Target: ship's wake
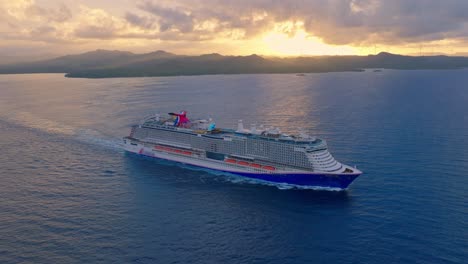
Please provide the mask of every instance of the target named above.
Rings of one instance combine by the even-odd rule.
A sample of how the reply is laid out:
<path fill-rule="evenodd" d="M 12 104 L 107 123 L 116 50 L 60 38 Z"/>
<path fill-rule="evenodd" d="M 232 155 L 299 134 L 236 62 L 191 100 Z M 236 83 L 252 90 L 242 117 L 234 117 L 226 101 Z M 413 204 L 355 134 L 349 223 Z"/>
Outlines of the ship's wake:
<path fill-rule="evenodd" d="M 79 128 L 52 120 L 40 117 L 37 116 L 29 112 L 17 112 L 14 114 L 1 118 L 7 122 L 44 133 L 58 135 L 62 136 L 85 143 L 99 146 L 114 150 L 122 151 L 122 144 L 120 138 L 114 138 L 106 135 L 96 130 L 85 128 Z"/>

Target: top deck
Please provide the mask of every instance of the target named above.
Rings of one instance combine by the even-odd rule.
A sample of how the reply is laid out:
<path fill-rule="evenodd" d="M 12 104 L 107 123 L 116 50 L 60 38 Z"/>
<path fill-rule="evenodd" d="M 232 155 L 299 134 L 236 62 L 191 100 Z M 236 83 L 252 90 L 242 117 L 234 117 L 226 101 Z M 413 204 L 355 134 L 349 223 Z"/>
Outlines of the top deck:
<path fill-rule="evenodd" d="M 163 118 L 159 116 L 153 116 L 155 117 L 146 118 L 140 126 L 142 127 L 149 128 L 166 130 L 183 133 L 193 134 L 216 139 L 231 140 L 235 138 L 246 138 L 259 139 L 271 141 L 279 141 L 282 143 L 286 143 L 298 145 L 313 145 L 316 147 L 320 145 L 327 146 L 324 140 L 309 136 L 303 133 L 299 135 L 291 135 L 283 134 L 277 128 L 263 129 L 251 129 L 253 130 L 243 129 L 241 123 L 237 130 L 225 128 L 215 128 L 214 122 L 211 120 L 200 119 L 194 120 L 182 126 L 175 126 L 174 118 L 168 116 Z"/>

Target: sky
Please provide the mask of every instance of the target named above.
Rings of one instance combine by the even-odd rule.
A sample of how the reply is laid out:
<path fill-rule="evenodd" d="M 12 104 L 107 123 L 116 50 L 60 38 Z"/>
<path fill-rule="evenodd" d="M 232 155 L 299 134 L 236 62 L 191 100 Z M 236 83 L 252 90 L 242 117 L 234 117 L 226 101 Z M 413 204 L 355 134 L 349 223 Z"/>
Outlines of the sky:
<path fill-rule="evenodd" d="M 383 51 L 402 54 L 468 54 L 468 0 L 171 0 L 0 0 L 0 57 L 40 56 L 74 54 L 98 49 L 123 50 L 139 53 L 163 50 L 179 54 L 197 54 L 218 53 L 228 55 L 244 55 L 255 54 L 276 56 L 323 55 L 362 55 L 373 54 Z"/>

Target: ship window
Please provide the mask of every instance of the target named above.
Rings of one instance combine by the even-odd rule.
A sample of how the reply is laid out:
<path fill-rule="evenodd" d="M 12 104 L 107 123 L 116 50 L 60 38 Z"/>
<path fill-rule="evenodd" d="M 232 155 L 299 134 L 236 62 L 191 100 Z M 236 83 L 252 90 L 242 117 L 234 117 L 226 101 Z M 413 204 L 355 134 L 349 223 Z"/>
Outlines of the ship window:
<path fill-rule="evenodd" d="M 211 145 L 210 143 L 210 150 L 214 151 L 212 152 L 217 152 L 217 144 L 216 143 L 212 143 Z"/>

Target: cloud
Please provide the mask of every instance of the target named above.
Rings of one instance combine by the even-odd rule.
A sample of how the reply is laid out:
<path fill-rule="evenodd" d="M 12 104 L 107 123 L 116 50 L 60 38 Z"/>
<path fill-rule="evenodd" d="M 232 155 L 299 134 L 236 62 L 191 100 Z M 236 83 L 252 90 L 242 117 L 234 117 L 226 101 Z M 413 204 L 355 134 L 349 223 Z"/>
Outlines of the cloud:
<path fill-rule="evenodd" d="M 73 25 L 73 36 L 77 38 L 94 39 L 109 39 L 113 38 L 117 36 L 119 32 L 125 29 L 126 23 L 124 19 L 114 16 L 110 14 L 104 10 L 100 9 L 94 9 L 82 6 L 79 13 L 78 13 L 76 22 Z"/>
<path fill-rule="evenodd" d="M 59 32 L 59 25 L 65 24 L 72 19 L 72 14 L 69 8 L 63 4 L 50 8 L 45 8 L 38 5 L 32 0 L 19 0 L 15 1 L 4 1 L 0 2 L 0 32 L 0 40 L 23 40 L 55 42 L 63 41 L 63 34 Z"/>
<path fill-rule="evenodd" d="M 378 43 L 389 44 L 405 42 L 431 41 L 444 38 L 446 34 L 459 35 L 459 29 L 468 22 L 466 13 L 459 11 L 468 9 L 468 2 L 462 0 L 458 1 L 454 0 L 445 1 L 425 0 L 401 1 L 402 0 L 386 1 L 348 1 L 350 5 L 342 4 L 333 6 L 333 1 L 329 1 L 327 7 L 322 7 L 321 10 L 327 10 L 324 15 L 316 14 L 310 9 L 306 9 L 296 15 L 304 21 L 306 30 L 310 33 L 319 37 L 332 44 L 363 44 Z M 310 16 L 303 13 L 308 12 Z"/>
<path fill-rule="evenodd" d="M 130 46 L 136 43 L 167 43 L 173 46 L 196 46 L 223 45 L 230 41 L 237 43 L 253 43 L 272 31 L 286 34 L 293 38 L 298 32 L 305 32 L 310 36 L 317 37 L 329 44 L 367 47 L 376 45 L 393 46 L 419 45 L 426 42 L 437 43 L 455 43 L 462 47 L 468 40 L 468 1 L 464 0 L 329 0 L 179 0 L 139 0 L 134 4 L 124 1 L 107 2 L 98 8 L 90 1 L 77 0 L 77 5 L 67 6 L 57 0 L 46 3 L 30 0 L 0 1 L 0 41 L 33 41 L 46 44 L 66 43 L 71 46 L 93 45 L 100 47 L 120 43 Z M 106 8 L 106 5 L 116 8 Z"/>
<path fill-rule="evenodd" d="M 110 39 L 116 36 L 116 35 L 113 29 L 103 26 L 87 25 L 77 28 L 74 32 L 75 36 L 79 38 L 83 38 L 102 39 Z"/>
<path fill-rule="evenodd" d="M 31 2 L 32 4 L 25 8 L 24 12 L 29 18 L 32 17 L 36 17 L 40 19 L 40 20 L 44 20 L 48 22 L 63 22 L 68 20 L 72 18 L 72 14 L 69 8 L 63 4 L 56 8 L 45 9 Z"/>
<path fill-rule="evenodd" d="M 72 14 L 70 10 L 66 5 L 62 4 L 54 8 L 44 8 L 38 5 L 32 0 L 16 0 L 14 1 L 2 1 L 0 4 L 0 8 L 1 16 L 4 19 L 13 20 L 23 22 L 33 21 L 38 22 L 63 22 L 68 20 L 72 18 Z"/>
<path fill-rule="evenodd" d="M 142 16 L 131 12 L 126 12 L 125 17 L 126 21 L 127 21 L 132 25 L 145 29 L 154 29 L 155 25 L 155 20 L 146 16 Z"/>
<path fill-rule="evenodd" d="M 49 34 L 55 32 L 55 27 L 49 26 L 39 26 L 31 31 L 32 34 L 35 35 L 40 35 Z"/>
<path fill-rule="evenodd" d="M 194 23 L 192 16 L 178 9 L 161 6 L 155 3 L 151 2 L 144 2 L 139 4 L 139 8 L 144 10 L 152 14 L 158 18 L 161 33 L 167 31 L 171 29 L 176 29 L 184 33 L 193 31 Z"/>
<path fill-rule="evenodd" d="M 195 31 L 196 25 L 208 21 L 215 21 L 220 25 L 211 31 L 215 34 L 232 30 L 242 31 L 245 38 L 256 37 L 273 28 L 275 24 L 301 21 L 307 33 L 321 38 L 326 42 L 332 44 L 352 44 L 356 45 L 374 43 L 388 43 L 428 41 L 441 39 L 447 36 L 464 37 L 466 32 L 459 30 L 468 23 L 468 4 L 467 0 L 449 0 L 445 1 L 433 0 L 395 0 L 391 1 L 377 0 L 306 0 L 302 1 L 282 0 L 259 0 L 255 1 L 245 0 L 227 1 L 211 0 L 198 1 L 194 0 L 181 0 L 175 5 L 169 1 L 142 1 L 138 6 L 141 10 L 153 15 L 158 21 L 161 32 L 174 29 L 185 33 Z M 296 29 L 292 28 L 289 34 L 294 34 Z"/>

